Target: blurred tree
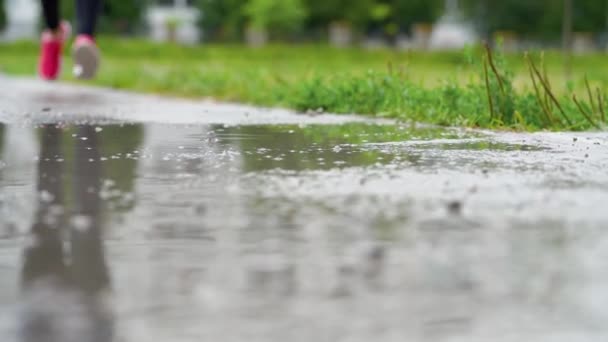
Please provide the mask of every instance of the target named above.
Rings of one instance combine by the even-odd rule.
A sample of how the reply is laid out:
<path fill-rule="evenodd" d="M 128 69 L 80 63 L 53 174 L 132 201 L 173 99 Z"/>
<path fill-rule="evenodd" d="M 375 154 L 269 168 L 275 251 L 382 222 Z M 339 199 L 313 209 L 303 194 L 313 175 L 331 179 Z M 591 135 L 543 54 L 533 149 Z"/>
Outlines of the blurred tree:
<path fill-rule="evenodd" d="M 307 23 L 308 28 L 326 27 L 333 22 L 345 22 L 351 24 L 356 31 L 380 31 L 390 35 L 400 31 L 409 31 L 413 23 L 430 23 L 435 21 L 441 14 L 443 6 L 443 0 L 360 0 L 356 1 L 342 0 L 305 0 L 311 14 Z"/>
<path fill-rule="evenodd" d="M 552 11 L 547 6 L 549 1 L 555 2 L 555 0 L 537 0 L 533 1 L 525 0 L 505 0 L 496 2 L 489 0 L 464 0 L 463 5 L 466 14 L 483 22 L 483 28 L 489 32 L 500 31 L 512 31 L 519 34 L 538 33 L 544 30 L 547 26 L 552 24 L 545 19 L 550 17 L 547 12 Z M 557 24 L 557 30 L 561 26 Z"/>
<path fill-rule="evenodd" d="M 420 23 L 432 23 L 436 21 L 443 12 L 444 4 L 444 0 L 389 0 L 392 7 L 391 19 L 402 31 L 409 31 L 413 24 Z"/>
<path fill-rule="evenodd" d="M 199 25 L 205 35 L 213 40 L 236 40 L 240 38 L 245 25 L 246 19 L 244 15 L 243 8 L 248 0 L 197 0 L 195 4 L 203 13 Z"/>
<path fill-rule="evenodd" d="M 386 33 L 393 33 L 397 30 L 408 32 L 414 23 L 434 23 L 443 13 L 445 0 L 302 0 L 308 14 L 305 24 L 306 32 L 325 31 L 330 24 L 338 22 L 349 24 L 355 31 L 382 30 Z M 530 36 L 542 38 L 558 38 L 561 32 L 562 20 L 562 2 L 558 0 L 503 0 L 499 1 L 487 0 L 459 0 L 464 13 L 475 22 L 480 32 L 487 34 L 496 31 L 511 31 L 522 36 Z M 233 39 L 238 38 L 251 11 L 264 11 L 263 7 L 274 1 L 268 0 L 251 0 L 255 5 L 248 5 L 247 0 L 195 0 L 204 14 L 200 25 L 211 37 L 222 39 Z M 607 0 L 577 0 L 574 4 L 573 18 L 575 31 L 603 31 L 606 26 Z M 300 11 L 302 4 L 299 0 L 295 6 L 296 12 Z M 291 2 L 286 0 L 284 8 Z M 244 6 L 253 6 L 246 10 Z"/>
<path fill-rule="evenodd" d="M 309 11 L 309 19 L 307 25 L 308 28 L 320 27 L 327 28 L 331 23 L 338 22 L 342 22 L 350 24 L 355 30 L 362 31 L 366 29 L 367 25 L 371 22 L 372 18 L 371 9 L 380 2 L 376 0 L 361 0 L 357 1 L 343 0 L 304 0 Z"/>
<path fill-rule="evenodd" d="M 131 33 L 139 27 L 140 23 L 147 5 L 147 1 L 143 0 L 102 0 L 103 6 L 100 22 L 100 30 L 112 33 Z"/>
<path fill-rule="evenodd" d="M 604 0 L 577 0 L 573 2 L 573 29 L 576 31 L 592 31 L 594 32 L 606 30 L 607 23 L 608 1 Z"/>
<path fill-rule="evenodd" d="M 280 36 L 288 35 L 295 32 L 301 28 L 307 16 L 307 9 L 301 0 L 249 0 L 242 10 L 249 23 L 253 27 L 260 30 L 267 30 L 271 35 Z"/>
<path fill-rule="evenodd" d="M 4 0 L 0 0 L 0 31 L 4 29 L 5 28 L 7 23 L 7 19 L 5 7 Z"/>
<path fill-rule="evenodd" d="M 462 0 L 463 8 L 468 16 L 477 23 L 481 31 L 486 34 L 496 31 L 512 31 L 521 36 L 527 36 L 550 39 L 560 37 L 562 30 L 563 12 L 563 1 L 557 0 L 504 0 L 500 1 L 486 0 Z M 600 32 L 606 30 L 607 23 L 608 1 L 604 0 L 575 0 L 573 4 L 572 18 L 574 31 Z"/>
<path fill-rule="evenodd" d="M 372 6 L 369 10 L 369 21 L 370 21 L 367 25 L 367 32 L 373 35 L 380 36 L 386 35 L 393 36 L 397 33 L 397 26 L 391 20 L 391 16 L 393 12 L 393 9 L 390 3 L 378 1 L 372 5 Z"/>

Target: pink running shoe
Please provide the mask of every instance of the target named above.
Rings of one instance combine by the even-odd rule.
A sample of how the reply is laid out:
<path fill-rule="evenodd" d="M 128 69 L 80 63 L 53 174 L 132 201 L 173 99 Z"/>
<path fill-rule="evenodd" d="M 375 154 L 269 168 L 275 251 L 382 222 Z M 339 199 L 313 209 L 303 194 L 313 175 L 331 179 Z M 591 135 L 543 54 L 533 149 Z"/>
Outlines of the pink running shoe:
<path fill-rule="evenodd" d="M 42 34 L 41 39 L 41 49 L 38 68 L 38 72 L 40 77 L 45 80 L 55 80 L 59 75 L 61 67 L 61 59 L 64 42 L 69 38 L 71 31 L 71 25 L 67 22 L 63 21 L 60 25 L 59 30 L 54 33 L 46 29 Z"/>
<path fill-rule="evenodd" d="M 73 72 L 75 77 L 81 79 L 91 79 L 96 75 L 100 61 L 100 53 L 93 37 L 88 35 L 81 34 L 76 37 L 73 49 L 73 53 L 74 67 Z"/>

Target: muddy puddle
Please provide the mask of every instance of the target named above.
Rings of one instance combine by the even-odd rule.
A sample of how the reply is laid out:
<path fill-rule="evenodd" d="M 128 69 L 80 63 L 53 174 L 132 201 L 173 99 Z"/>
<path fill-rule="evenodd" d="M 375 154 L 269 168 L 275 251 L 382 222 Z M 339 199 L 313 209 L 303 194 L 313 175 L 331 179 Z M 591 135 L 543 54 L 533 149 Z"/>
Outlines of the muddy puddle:
<path fill-rule="evenodd" d="M 602 133 L 572 134 L 528 134 L 471 132 L 404 125 L 354 123 L 337 125 L 292 125 L 254 126 L 132 124 L 112 125 L 0 125 L 0 340 L 37 342 L 186 341 L 603 341 L 607 338 L 608 228 L 608 136 Z"/>

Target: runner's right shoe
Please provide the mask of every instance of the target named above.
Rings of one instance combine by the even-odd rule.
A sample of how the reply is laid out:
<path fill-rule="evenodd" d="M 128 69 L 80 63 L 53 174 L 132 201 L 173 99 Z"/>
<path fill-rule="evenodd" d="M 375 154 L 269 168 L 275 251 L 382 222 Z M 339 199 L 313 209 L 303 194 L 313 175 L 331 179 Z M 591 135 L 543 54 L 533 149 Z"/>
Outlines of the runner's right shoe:
<path fill-rule="evenodd" d="M 65 42 L 69 38 L 71 31 L 71 27 L 69 23 L 65 21 L 62 21 L 59 28 L 56 32 L 51 32 L 50 30 L 46 30 L 42 33 L 41 40 L 41 48 L 38 67 L 38 75 L 44 80 L 55 80 L 60 75 L 63 46 Z"/>

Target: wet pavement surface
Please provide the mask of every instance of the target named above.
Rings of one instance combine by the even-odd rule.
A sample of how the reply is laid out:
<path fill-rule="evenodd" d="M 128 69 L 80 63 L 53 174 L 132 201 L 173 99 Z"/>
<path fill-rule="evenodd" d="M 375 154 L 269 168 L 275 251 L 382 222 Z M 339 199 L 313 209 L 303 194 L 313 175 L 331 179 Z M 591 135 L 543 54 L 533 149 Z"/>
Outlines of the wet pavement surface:
<path fill-rule="evenodd" d="M 481 132 L 372 121 L 346 116 L 307 116 L 279 110 L 265 111 L 241 106 L 174 100 L 62 85 L 56 88 L 32 81 L 0 79 L 0 87 L 13 89 L 0 96 L 0 341 L 8 341 L 274 341 L 605 341 L 607 337 L 608 301 L 608 211 L 608 133 L 544 133 L 532 134 Z M 79 104 L 83 98 L 94 105 Z"/>

